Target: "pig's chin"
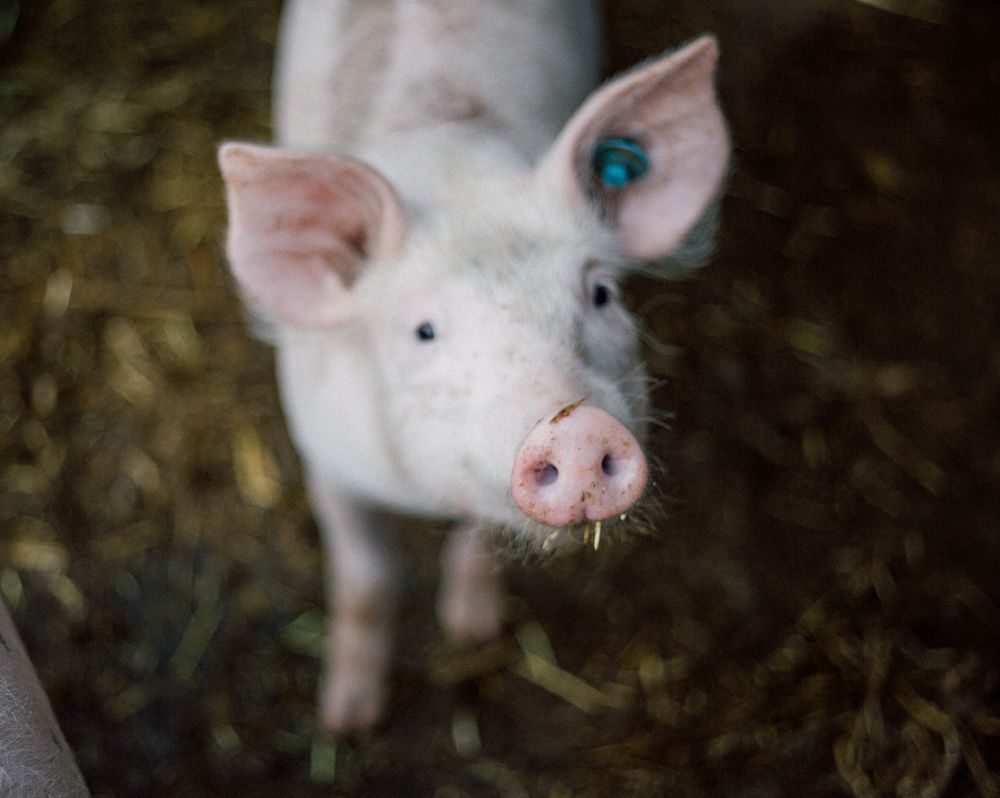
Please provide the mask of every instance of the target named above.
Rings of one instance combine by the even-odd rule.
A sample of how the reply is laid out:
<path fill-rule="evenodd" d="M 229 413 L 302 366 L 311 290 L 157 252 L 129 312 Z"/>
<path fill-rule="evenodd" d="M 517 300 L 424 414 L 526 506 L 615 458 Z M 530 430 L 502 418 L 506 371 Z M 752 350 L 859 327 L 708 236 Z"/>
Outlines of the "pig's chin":
<path fill-rule="evenodd" d="M 485 526 L 504 528 L 520 528 L 527 524 L 536 524 L 518 510 L 508 490 L 506 496 L 490 496 L 442 497 L 442 504 L 448 514 L 460 519 L 479 523 Z"/>
<path fill-rule="evenodd" d="M 577 538 L 582 539 L 583 527 L 579 527 L 579 534 L 575 534 L 575 528 L 549 526 L 536 521 L 520 513 L 516 512 L 507 522 L 497 524 L 495 528 L 501 544 L 501 551 L 507 550 L 513 557 L 524 556 L 530 558 L 540 553 L 552 554 L 563 550 Z M 588 539 L 591 535 L 594 527 L 590 526 L 587 531 Z"/>
<path fill-rule="evenodd" d="M 543 539 L 560 528 L 547 526 L 531 519 L 522 513 L 513 500 L 509 485 L 501 489 L 487 490 L 464 496 L 439 496 L 439 503 L 442 514 L 465 521 L 469 521 L 519 536 Z"/>
<path fill-rule="evenodd" d="M 472 521 L 490 529 L 506 539 L 530 550 L 548 549 L 554 544 L 560 543 L 566 528 L 546 525 L 530 518 L 521 512 L 516 505 L 508 489 L 505 500 L 498 502 L 495 498 L 491 501 L 485 499 L 452 506 L 453 515 L 466 521 Z"/>

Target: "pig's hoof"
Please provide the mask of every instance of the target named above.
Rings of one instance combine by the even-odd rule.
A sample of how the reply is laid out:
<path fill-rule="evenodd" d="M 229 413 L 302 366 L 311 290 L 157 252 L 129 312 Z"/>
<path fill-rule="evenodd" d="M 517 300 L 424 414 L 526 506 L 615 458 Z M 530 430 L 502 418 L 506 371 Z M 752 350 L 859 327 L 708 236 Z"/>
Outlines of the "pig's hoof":
<path fill-rule="evenodd" d="M 456 590 L 447 591 L 441 596 L 438 609 L 439 619 L 447 634 L 453 639 L 460 642 L 477 642 L 489 640 L 499 636 L 502 627 L 501 594 L 498 590 L 483 586 L 479 589 L 462 591 Z"/>
<path fill-rule="evenodd" d="M 335 673 L 326 682 L 321 690 L 319 711 L 321 724 L 325 730 L 336 735 L 368 731 L 379 721 L 383 712 L 385 697 L 383 685 L 370 673 L 348 675 Z"/>

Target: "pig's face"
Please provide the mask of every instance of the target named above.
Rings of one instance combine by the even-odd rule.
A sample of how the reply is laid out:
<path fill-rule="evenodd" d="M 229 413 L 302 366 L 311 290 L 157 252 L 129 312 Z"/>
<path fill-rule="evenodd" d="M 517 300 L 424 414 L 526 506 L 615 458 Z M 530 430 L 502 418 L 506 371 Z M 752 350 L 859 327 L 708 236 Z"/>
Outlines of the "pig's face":
<path fill-rule="evenodd" d="M 358 281 L 362 311 L 384 386 L 387 437 L 396 447 L 394 458 L 412 484 L 451 513 L 484 518 L 508 526 L 522 526 L 526 518 L 511 499 L 511 473 L 521 444 L 538 421 L 579 400 L 604 409 L 640 437 L 645 405 L 643 372 L 636 356 L 636 331 L 632 318 L 619 302 L 617 282 L 622 267 L 611 236 L 592 220 L 582 220 L 547 195 L 543 186 L 523 186 L 515 195 L 509 181 L 497 180 L 485 185 L 455 187 L 455 202 L 439 208 L 426 224 L 412 229 L 401 255 Z"/>
<path fill-rule="evenodd" d="M 531 521 L 554 527 L 617 516 L 639 497 L 647 478 L 640 442 L 645 404 L 633 322 L 618 302 L 616 281 L 626 267 L 670 254 L 710 205 L 725 171 L 729 143 L 713 87 L 717 51 L 713 39 L 701 39 L 668 57 L 650 63 L 601 88 L 579 109 L 535 169 L 498 160 L 493 173 L 460 176 L 445 193 L 422 194 L 416 185 L 395 187 L 368 165 L 344 156 L 303 154 L 246 145 L 225 145 L 219 153 L 230 211 L 228 253 L 233 270 L 248 295 L 286 327 L 363 329 L 373 363 L 364 362 L 375 383 L 364 392 L 374 404 L 368 422 L 382 426 L 380 441 L 403 481 L 421 495 L 421 505 L 517 527 Z M 602 156 L 613 143 L 617 155 L 606 167 Z"/>

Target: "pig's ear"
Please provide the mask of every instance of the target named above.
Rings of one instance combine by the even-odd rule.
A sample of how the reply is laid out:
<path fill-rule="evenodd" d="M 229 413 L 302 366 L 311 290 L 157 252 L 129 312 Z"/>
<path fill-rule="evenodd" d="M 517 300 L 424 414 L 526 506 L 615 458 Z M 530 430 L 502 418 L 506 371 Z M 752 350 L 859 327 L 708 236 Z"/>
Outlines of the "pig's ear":
<path fill-rule="evenodd" d="M 400 200 L 386 180 L 364 164 L 346 157 L 296 153 L 262 146 L 228 143 L 219 149 L 219 164 L 226 185 L 229 220 L 227 253 L 233 273 L 249 296 L 279 320 L 297 326 L 321 327 L 348 320 L 354 311 L 355 296 L 351 289 L 368 259 L 390 255 L 401 246 L 406 222 Z"/>
<path fill-rule="evenodd" d="M 656 260 L 675 250 L 691 227 L 700 219 L 717 193 L 728 163 L 729 141 L 714 87 L 718 48 L 714 37 L 701 37 L 680 50 L 632 70 L 596 91 L 568 122 L 539 167 L 541 177 L 574 207 L 590 202 L 615 228 L 623 254 L 637 260 Z"/>

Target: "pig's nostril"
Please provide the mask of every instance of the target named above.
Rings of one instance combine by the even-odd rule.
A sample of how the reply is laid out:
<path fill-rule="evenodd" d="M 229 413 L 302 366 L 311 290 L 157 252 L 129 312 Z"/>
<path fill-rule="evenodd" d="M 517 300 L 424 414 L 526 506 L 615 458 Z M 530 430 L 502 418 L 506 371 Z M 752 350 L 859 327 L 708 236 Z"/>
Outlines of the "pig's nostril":
<path fill-rule="evenodd" d="M 607 476 L 613 476 L 617 473 L 618 469 L 616 461 L 610 454 L 606 454 L 601 462 L 601 471 Z"/>
<path fill-rule="evenodd" d="M 537 483 L 541 488 L 552 484 L 557 481 L 559 472 L 556 466 L 550 463 L 546 463 L 545 465 L 537 469 L 535 473 Z"/>

